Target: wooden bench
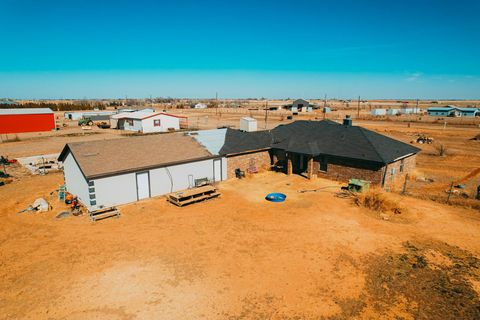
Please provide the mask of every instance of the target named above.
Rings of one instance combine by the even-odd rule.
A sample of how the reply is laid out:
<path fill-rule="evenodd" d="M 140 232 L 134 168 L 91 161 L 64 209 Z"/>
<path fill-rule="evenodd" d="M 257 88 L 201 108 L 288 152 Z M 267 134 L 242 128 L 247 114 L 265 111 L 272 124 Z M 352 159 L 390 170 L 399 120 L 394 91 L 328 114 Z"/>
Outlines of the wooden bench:
<path fill-rule="evenodd" d="M 175 192 L 167 194 L 167 200 L 172 203 L 180 207 L 189 204 L 196 202 L 214 198 L 219 196 L 220 194 L 214 186 L 208 185 L 199 187 Z"/>

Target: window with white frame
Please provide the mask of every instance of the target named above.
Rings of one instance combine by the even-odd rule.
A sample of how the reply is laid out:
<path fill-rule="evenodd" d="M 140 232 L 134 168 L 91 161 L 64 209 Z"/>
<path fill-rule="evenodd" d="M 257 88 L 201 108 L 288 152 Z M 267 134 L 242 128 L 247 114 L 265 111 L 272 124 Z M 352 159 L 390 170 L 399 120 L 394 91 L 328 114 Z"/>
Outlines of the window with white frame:
<path fill-rule="evenodd" d="M 159 119 L 155 119 L 154 122 L 154 127 L 160 127 L 161 125 L 161 120 Z"/>

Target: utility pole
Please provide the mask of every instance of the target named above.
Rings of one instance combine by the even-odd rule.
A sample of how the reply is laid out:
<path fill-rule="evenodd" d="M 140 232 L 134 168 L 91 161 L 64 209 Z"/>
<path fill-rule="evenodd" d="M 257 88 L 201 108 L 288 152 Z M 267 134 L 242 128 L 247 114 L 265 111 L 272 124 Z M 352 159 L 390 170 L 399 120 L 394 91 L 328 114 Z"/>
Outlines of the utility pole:
<path fill-rule="evenodd" d="M 323 118 L 324 120 L 326 119 L 326 115 L 327 99 L 327 94 L 325 94 L 324 99 L 323 114 Z"/>
<path fill-rule="evenodd" d="M 414 113 L 416 114 L 419 113 L 419 99 L 416 99 L 416 108 Z"/>
<path fill-rule="evenodd" d="M 360 116 L 360 96 L 358 96 L 357 112 L 357 120 Z"/>
<path fill-rule="evenodd" d="M 152 95 L 150 95 L 150 103 L 152 110 L 153 108 L 153 104 Z"/>
<path fill-rule="evenodd" d="M 265 130 L 267 129 L 268 113 L 268 100 L 266 100 L 265 105 Z"/>
<path fill-rule="evenodd" d="M 216 101 L 216 115 L 218 115 L 218 92 L 216 92 L 216 99 L 215 97 Z"/>

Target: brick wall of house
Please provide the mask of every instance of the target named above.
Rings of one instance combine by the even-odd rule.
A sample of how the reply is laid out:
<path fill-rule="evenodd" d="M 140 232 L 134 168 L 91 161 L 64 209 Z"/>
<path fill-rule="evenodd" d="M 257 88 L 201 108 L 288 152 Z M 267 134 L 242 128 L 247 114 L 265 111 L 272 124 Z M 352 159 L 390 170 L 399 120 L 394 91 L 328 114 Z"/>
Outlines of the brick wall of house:
<path fill-rule="evenodd" d="M 416 167 L 416 154 L 411 156 L 403 159 L 403 172 L 400 171 L 401 164 L 401 160 L 395 162 L 387 165 L 387 174 L 385 178 L 385 185 L 384 185 L 386 189 L 393 189 L 396 187 L 401 187 L 404 182 L 406 174 L 412 174 Z M 394 169 L 394 173 L 392 176 L 392 167 Z"/>
<path fill-rule="evenodd" d="M 340 165 L 334 164 L 328 164 L 327 172 L 317 171 L 317 176 L 320 177 L 340 181 L 344 182 L 348 182 L 349 179 L 354 178 L 371 181 L 374 184 L 380 184 L 382 179 L 383 168 L 376 170 L 365 169 L 361 168 L 357 168 Z"/>
<path fill-rule="evenodd" d="M 368 169 L 364 168 L 348 166 L 343 164 L 334 164 L 329 162 L 328 165 L 327 172 L 320 171 L 320 164 L 318 161 L 314 161 L 314 173 L 319 177 L 346 182 L 350 179 L 353 178 L 361 179 L 370 181 L 374 184 L 381 185 L 385 168 L 386 167 L 375 168 L 373 167 Z M 386 166 L 387 174 L 385 178 L 385 183 L 384 187 L 388 189 L 394 188 L 396 186 L 403 184 L 405 177 L 407 173 L 411 174 L 416 166 L 416 154 L 403 159 L 403 170 L 401 173 L 400 169 L 402 160 L 397 161 Z M 392 168 L 393 169 L 393 175 L 392 176 Z"/>
<path fill-rule="evenodd" d="M 239 168 L 247 173 L 252 161 L 255 165 L 255 166 L 259 172 L 270 169 L 271 159 L 268 151 L 259 151 L 245 154 L 237 155 L 227 157 L 227 169 L 228 167 L 227 178 L 235 178 L 235 169 Z"/>

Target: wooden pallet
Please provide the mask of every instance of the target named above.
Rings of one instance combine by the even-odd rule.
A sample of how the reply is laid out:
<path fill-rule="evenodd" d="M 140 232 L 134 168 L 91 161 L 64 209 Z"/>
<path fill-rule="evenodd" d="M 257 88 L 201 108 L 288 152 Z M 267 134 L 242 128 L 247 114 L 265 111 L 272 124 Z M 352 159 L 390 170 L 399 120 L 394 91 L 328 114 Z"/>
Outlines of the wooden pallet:
<path fill-rule="evenodd" d="M 111 208 L 106 208 L 94 211 L 89 212 L 90 217 L 93 222 L 111 217 L 114 217 L 119 218 L 120 216 L 120 212 L 117 208 L 113 207 L 109 207 Z"/>
<path fill-rule="evenodd" d="M 175 192 L 167 194 L 167 200 L 172 203 L 180 207 L 186 205 L 196 202 L 214 198 L 219 196 L 220 194 L 214 186 L 208 185 L 199 187 Z"/>

